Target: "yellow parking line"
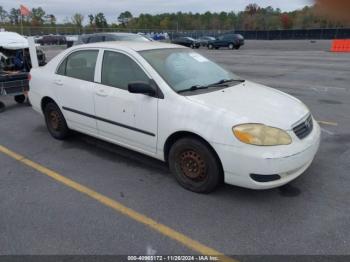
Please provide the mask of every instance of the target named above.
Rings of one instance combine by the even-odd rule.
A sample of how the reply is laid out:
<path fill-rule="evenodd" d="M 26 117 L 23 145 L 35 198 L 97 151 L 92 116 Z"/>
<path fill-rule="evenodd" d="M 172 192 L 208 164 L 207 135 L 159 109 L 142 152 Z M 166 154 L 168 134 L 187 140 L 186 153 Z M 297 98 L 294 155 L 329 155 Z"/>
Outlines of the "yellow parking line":
<path fill-rule="evenodd" d="M 127 207 L 120 203 L 97 192 L 55 172 L 16 153 L 5 147 L 0 145 L 0 152 L 14 159 L 55 180 L 67 186 L 88 196 L 93 199 L 138 222 L 145 225 L 158 232 L 182 244 L 186 247 L 203 255 L 211 255 L 220 257 L 220 261 L 225 261 L 236 262 L 238 261 L 226 256 L 218 251 L 207 246 L 181 233 L 142 214 Z"/>
<path fill-rule="evenodd" d="M 334 122 L 322 121 L 317 121 L 318 123 L 326 125 L 334 126 L 338 126 L 338 123 Z"/>

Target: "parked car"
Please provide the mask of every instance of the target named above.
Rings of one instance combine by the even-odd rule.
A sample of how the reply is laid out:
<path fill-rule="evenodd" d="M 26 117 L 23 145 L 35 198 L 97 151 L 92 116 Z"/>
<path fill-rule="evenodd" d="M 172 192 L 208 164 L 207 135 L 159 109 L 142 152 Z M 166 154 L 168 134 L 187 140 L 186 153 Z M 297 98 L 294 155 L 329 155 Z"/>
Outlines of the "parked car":
<path fill-rule="evenodd" d="M 45 67 L 32 69 L 29 95 L 34 109 L 44 115 L 49 133 L 56 139 L 65 139 L 71 130 L 82 132 L 167 162 L 176 179 L 184 188 L 197 192 L 211 192 L 223 181 L 229 184 L 255 189 L 264 189 L 282 186 L 298 177 L 309 167 L 318 149 L 320 140 L 320 128 L 307 107 L 298 99 L 274 89 L 242 79 L 206 58 L 190 49 L 176 45 L 154 42 L 110 42 L 73 47 L 64 51 L 50 61 Z"/>
<path fill-rule="evenodd" d="M 214 41 L 215 39 L 215 37 L 208 36 L 204 36 L 199 38 L 198 39 L 198 40 L 201 46 L 205 47 L 207 46 L 209 41 Z"/>
<path fill-rule="evenodd" d="M 220 36 L 214 40 L 208 41 L 208 45 L 207 43 L 209 49 L 214 49 L 212 48 L 218 49 L 221 47 L 227 47 L 230 49 L 238 49 L 242 46 L 244 45 L 244 38 L 242 35 L 238 34 L 226 34 Z"/>
<path fill-rule="evenodd" d="M 78 41 L 73 44 L 76 45 L 92 43 L 102 42 L 111 41 L 131 41 L 142 42 L 146 42 L 153 41 L 147 37 L 143 35 L 131 33 L 93 33 L 95 34 L 91 34 L 81 35 L 78 40 Z"/>
<path fill-rule="evenodd" d="M 200 42 L 190 37 L 180 37 L 175 39 L 171 42 L 174 44 L 180 45 L 192 48 L 192 49 L 201 47 L 200 46 Z"/>
<path fill-rule="evenodd" d="M 59 35 L 46 35 L 41 38 L 37 39 L 37 43 L 41 45 L 66 45 L 67 43 L 65 36 Z"/>

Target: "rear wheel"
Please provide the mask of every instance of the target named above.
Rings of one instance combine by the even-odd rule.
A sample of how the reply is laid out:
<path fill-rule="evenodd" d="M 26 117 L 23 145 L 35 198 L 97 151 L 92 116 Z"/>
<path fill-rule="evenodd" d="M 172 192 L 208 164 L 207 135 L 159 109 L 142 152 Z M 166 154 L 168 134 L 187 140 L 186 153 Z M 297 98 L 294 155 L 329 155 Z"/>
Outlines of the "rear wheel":
<path fill-rule="evenodd" d="M 229 44 L 228 48 L 232 50 L 233 48 L 234 50 L 234 46 L 231 42 L 231 44 Z"/>
<path fill-rule="evenodd" d="M 191 191 L 199 193 L 208 193 L 213 191 L 218 186 L 221 181 L 222 176 L 221 167 L 217 158 L 209 147 L 199 139 L 189 137 L 187 138 L 183 138 L 177 141 L 171 148 L 169 154 L 169 164 L 171 172 L 174 174 L 176 179 L 181 186 Z"/>
<path fill-rule="evenodd" d="M 5 108 L 5 104 L 4 103 L 0 101 L 0 113 L 4 112 L 6 107 Z"/>
<path fill-rule="evenodd" d="M 49 102 L 45 107 L 44 109 L 44 113 L 47 127 L 50 134 L 56 139 L 62 140 L 66 138 L 69 134 L 69 130 L 65 119 L 61 111 L 58 106 L 54 103 L 53 102 Z"/>
<path fill-rule="evenodd" d="M 208 47 L 208 49 L 213 49 L 213 45 L 211 44 L 209 44 Z"/>
<path fill-rule="evenodd" d="M 17 103 L 21 104 L 25 102 L 26 98 L 26 96 L 24 95 L 18 95 L 14 97 L 14 99 Z"/>

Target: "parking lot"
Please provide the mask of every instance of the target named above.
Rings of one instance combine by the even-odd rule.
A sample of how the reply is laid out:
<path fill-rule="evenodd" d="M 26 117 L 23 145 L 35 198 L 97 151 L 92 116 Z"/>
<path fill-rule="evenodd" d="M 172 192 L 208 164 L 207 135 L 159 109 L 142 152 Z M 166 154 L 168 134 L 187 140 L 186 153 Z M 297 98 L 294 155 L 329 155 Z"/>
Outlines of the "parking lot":
<path fill-rule="evenodd" d="M 226 185 L 209 195 L 196 194 L 185 190 L 177 184 L 165 164 L 129 150 L 77 133 L 64 142 L 54 140 L 47 132 L 43 118 L 26 105 L 18 105 L 10 98 L 1 98 L 8 108 L 0 117 L 0 255 L 20 254 L 94 254 L 98 255 L 155 254 L 198 254 L 210 249 L 230 256 L 243 255 L 350 255 L 350 98 L 350 54 L 328 52 L 331 41 L 248 41 L 241 50 L 209 50 L 201 48 L 199 52 L 223 65 L 244 78 L 270 86 L 299 98 L 308 106 L 322 127 L 322 141 L 320 149 L 311 167 L 295 181 L 281 188 L 263 191 L 255 191 Z M 62 49 L 50 46 L 45 52 L 50 59 Z M 85 186 L 92 192 L 86 192 L 79 186 Z"/>

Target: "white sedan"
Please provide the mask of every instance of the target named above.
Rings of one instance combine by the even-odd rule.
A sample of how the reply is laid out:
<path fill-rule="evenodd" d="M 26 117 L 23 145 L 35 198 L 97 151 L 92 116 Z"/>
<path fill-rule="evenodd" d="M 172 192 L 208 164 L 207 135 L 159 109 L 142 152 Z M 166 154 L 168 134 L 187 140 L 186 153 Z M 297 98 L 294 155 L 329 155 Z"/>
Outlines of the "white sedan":
<path fill-rule="evenodd" d="M 286 184 L 301 175 L 310 165 L 318 149 L 320 140 L 320 128 L 305 105 L 296 98 L 271 88 L 244 80 L 190 49 L 175 45 L 152 42 L 105 42 L 74 47 L 64 51 L 54 58 L 44 67 L 32 69 L 29 96 L 34 109 L 44 115 L 49 132 L 56 139 L 65 139 L 72 129 L 102 139 L 167 162 L 178 182 L 185 188 L 195 192 L 211 192 L 222 182 L 252 189 L 268 189 Z"/>

